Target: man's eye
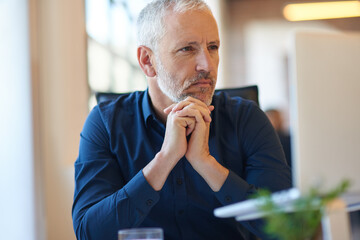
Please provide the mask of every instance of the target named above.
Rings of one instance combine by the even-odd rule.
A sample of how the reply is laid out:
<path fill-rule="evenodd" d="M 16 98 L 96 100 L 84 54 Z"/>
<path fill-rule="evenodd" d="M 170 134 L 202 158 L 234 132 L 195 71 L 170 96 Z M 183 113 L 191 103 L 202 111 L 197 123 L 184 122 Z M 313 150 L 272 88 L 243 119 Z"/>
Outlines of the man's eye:
<path fill-rule="evenodd" d="M 207 48 L 210 50 L 217 50 L 220 48 L 216 45 L 211 45 Z"/>
<path fill-rule="evenodd" d="M 183 52 L 188 52 L 193 50 L 193 47 L 189 46 L 185 47 L 181 49 L 179 50 Z"/>

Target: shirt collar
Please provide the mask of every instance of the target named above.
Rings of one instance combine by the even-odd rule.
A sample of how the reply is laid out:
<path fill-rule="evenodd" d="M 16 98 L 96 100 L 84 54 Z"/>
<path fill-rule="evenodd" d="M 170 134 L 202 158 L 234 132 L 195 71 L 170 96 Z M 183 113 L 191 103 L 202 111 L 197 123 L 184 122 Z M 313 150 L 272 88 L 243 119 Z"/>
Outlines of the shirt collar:
<path fill-rule="evenodd" d="M 154 119 L 155 118 L 155 114 L 154 114 L 150 98 L 149 94 L 148 89 L 146 89 L 144 95 L 142 102 L 143 117 L 146 124 L 148 119 L 151 115 Z"/>

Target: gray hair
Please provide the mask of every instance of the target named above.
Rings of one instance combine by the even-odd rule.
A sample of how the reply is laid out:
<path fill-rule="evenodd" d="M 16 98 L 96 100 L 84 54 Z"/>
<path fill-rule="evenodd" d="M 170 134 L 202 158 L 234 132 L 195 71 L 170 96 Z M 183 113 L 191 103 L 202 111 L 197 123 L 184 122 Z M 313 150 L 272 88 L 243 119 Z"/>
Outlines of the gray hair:
<path fill-rule="evenodd" d="M 211 11 L 208 5 L 202 0 L 154 0 L 147 5 L 140 13 L 137 22 L 137 36 L 139 45 L 143 45 L 148 47 L 154 51 L 157 51 L 157 46 L 159 42 L 165 34 L 164 18 L 166 15 L 167 11 L 171 9 L 173 12 L 182 13 L 193 10 L 206 10 Z"/>

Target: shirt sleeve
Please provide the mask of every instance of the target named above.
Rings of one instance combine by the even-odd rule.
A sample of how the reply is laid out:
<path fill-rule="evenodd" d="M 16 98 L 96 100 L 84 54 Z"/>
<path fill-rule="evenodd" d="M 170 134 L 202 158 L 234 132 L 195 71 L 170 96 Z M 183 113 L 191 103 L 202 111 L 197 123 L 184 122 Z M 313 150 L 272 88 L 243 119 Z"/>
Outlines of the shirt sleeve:
<path fill-rule="evenodd" d="M 229 170 L 229 174 L 222 187 L 219 191 L 215 193 L 216 196 L 222 205 L 226 205 L 234 203 L 245 199 L 249 192 L 253 192 L 254 187 L 249 184 L 242 178 L 237 175 L 231 170 Z"/>
<path fill-rule="evenodd" d="M 102 120 L 98 107 L 95 107 L 87 119 L 84 125 L 80 140 L 79 155 L 75 163 L 75 188 L 73 208 L 72 210 L 74 230 L 78 239 L 117 239 L 117 231 L 124 228 L 130 228 L 138 226 L 142 222 L 149 212 L 159 199 L 159 193 L 154 190 L 148 183 L 144 177 L 142 171 L 139 171 L 129 182 L 125 183 L 121 175 L 121 170 L 116 158 L 110 151 L 109 134 Z"/>
<path fill-rule="evenodd" d="M 278 137 L 270 122 L 262 111 L 252 103 L 247 109 L 238 113 L 235 123 L 239 146 L 245 157 L 243 161 L 244 170 L 242 175 L 235 173 L 236 169 L 229 168 L 230 172 L 220 191 L 214 194 L 222 205 L 226 205 L 246 200 L 260 188 L 267 189 L 274 192 L 290 188 L 292 186 L 290 169 L 286 162 L 283 150 Z M 242 222 L 245 227 L 263 239 L 267 239 L 262 230 L 264 223 L 262 219 L 257 219 L 259 220 Z"/>
<path fill-rule="evenodd" d="M 245 171 L 244 175 L 246 182 L 258 188 L 266 189 L 272 192 L 288 189 L 292 187 L 291 171 L 286 161 L 284 152 L 280 142 L 279 138 L 269 120 L 263 111 L 262 111 L 256 105 L 252 104 L 244 115 L 238 119 L 244 124 L 238 130 L 239 141 L 246 157 L 245 166 Z"/>
<path fill-rule="evenodd" d="M 255 193 L 257 188 L 262 188 L 267 189 L 273 192 L 290 188 L 292 184 L 291 181 L 291 174 L 290 169 L 286 162 L 283 150 L 278 137 L 270 122 L 262 111 L 254 104 L 250 104 L 246 109 L 239 110 L 234 123 L 237 135 L 237 140 L 239 144 L 239 148 L 243 153 L 243 162 L 244 170 L 241 176 L 235 167 L 232 167 L 233 163 L 229 161 L 229 168 L 230 172 L 220 191 L 215 194 L 219 201 L 224 205 L 230 204 L 245 200 L 251 195 Z"/>

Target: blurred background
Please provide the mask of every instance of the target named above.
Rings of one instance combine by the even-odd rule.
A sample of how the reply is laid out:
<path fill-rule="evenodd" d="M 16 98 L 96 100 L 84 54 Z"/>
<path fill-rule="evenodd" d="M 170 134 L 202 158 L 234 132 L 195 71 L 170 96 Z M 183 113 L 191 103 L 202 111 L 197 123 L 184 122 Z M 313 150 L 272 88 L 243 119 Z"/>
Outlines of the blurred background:
<path fill-rule="evenodd" d="M 80 131 L 88 113 L 96 103 L 94 92 L 126 92 L 146 89 L 146 80 L 137 63 L 136 56 L 136 39 L 135 24 L 137 16 L 149 0 L 0 0 L 0 239 L 60 240 L 75 239 L 72 227 L 71 210 L 74 186 L 73 164 L 77 156 Z M 221 60 L 217 88 L 239 87 L 256 84 L 259 88 L 260 106 L 263 110 L 276 109 L 281 112 L 283 121 L 282 130 L 286 132 L 288 128 L 289 95 L 288 90 L 288 59 L 291 33 L 298 29 L 311 29 L 315 31 L 360 31 L 360 1 L 341 1 L 340 4 L 352 4 L 348 9 L 341 5 L 336 5 L 335 10 L 319 8 L 314 4 L 302 11 L 309 16 L 300 15 L 304 5 L 289 5 L 297 3 L 313 3 L 326 1 L 242 0 L 207 0 L 218 22 L 221 39 Z"/>

